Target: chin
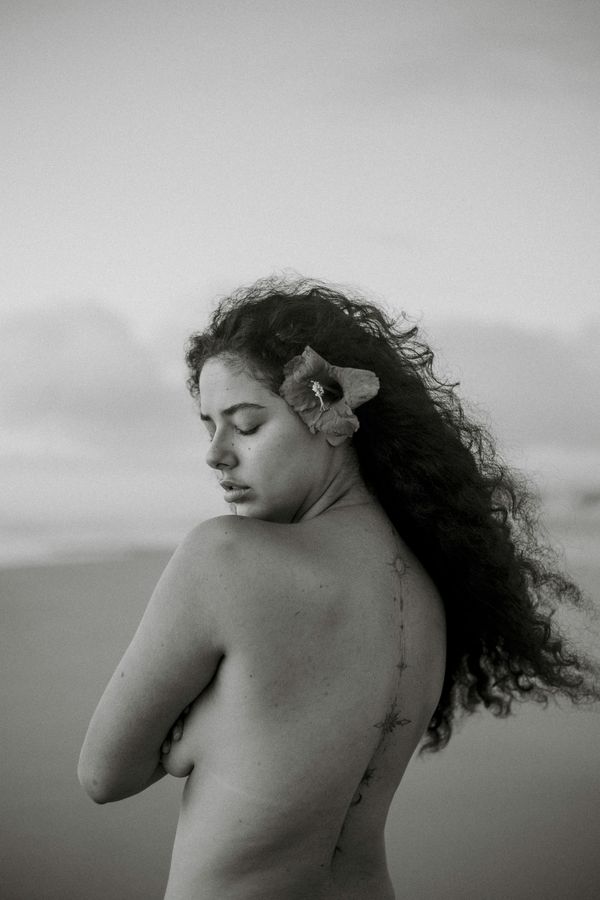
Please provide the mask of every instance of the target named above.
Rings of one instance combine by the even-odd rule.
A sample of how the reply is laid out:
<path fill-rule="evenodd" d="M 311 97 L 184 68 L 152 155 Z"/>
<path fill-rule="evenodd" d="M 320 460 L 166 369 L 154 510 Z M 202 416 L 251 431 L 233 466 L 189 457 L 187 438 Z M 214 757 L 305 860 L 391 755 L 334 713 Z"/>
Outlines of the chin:
<path fill-rule="evenodd" d="M 229 504 L 229 508 L 234 515 L 282 524 L 289 524 L 293 521 L 294 513 L 293 509 L 288 502 L 282 505 L 277 503 L 269 503 L 267 499 L 262 501 L 255 496 L 244 501 L 233 504 Z"/>
<path fill-rule="evenodd" d="M 292 517 L 280 511 L 262 507 L 257 504 L 240 504 L 234 509 L 234 513 L 238 516 L 276 523 L 285 524 L 291 523 Z"/>
<path fill-rule="evenodd" d="M 261 511 L 257 508 L 256 504 L 248 503 L 239 503 L 235 504 L 231 503 L 229 507 L 232 514 L 242 517 L 253 518 L 265 518 Z"/>

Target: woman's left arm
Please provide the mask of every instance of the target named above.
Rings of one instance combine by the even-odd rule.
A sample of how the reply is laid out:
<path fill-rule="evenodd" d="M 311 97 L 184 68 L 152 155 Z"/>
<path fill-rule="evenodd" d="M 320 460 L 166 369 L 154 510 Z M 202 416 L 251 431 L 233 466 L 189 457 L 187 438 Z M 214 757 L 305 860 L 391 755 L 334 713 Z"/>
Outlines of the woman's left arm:
<path fill-rule="evenodd" d="M 92 799 L 99 803 L 119 800 L 143 790 L 165 774 L 160 764 L 160 748 L 169 731 L 182 712 L 211 682 L 225 653 L 223 629 L 219 614 L 218 594 L 224 562 L 215 530 L 206 522 L 192 531 L 177 550 L 160 579 L 132 641 L 107 686 L 90 723 L 80 755 L 78 774 L 81 783 Z"/>

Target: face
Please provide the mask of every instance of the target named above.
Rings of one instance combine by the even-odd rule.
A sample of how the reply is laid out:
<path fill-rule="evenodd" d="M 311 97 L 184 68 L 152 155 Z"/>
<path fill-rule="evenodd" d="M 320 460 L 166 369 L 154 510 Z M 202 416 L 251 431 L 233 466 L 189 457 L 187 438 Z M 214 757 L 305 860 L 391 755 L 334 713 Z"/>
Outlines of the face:
<path fill-rule="evenodd" d="M 209 466 L 214 469 L 224 490 L 224 500 L 232 505 L 237 515 L 279 522 L 297 522 L 324 491 L 330 479 L 333 462 L 332 448 L 323 434 L 311 434 L 307 427 L 280 396 L 273 393 L 238 362 L 215 356 L 204 364 L 200 377 L 200 413 L 209 434 L 210 444 L 206 459 Z"/>

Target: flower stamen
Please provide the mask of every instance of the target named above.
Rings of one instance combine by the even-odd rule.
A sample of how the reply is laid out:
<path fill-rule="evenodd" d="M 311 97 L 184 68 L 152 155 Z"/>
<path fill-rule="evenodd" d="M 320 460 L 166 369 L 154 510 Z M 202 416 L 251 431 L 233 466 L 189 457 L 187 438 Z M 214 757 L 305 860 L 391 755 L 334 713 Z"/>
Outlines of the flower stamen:
<path fill-rule="evenodd" d="M 311 388 L 313 392 L 319 400 L 320 409 L 325 411 L 326 407 L 323 401 L 324 392 L 324 388 L 320 382 L 316 380 L 312 380 L 310 383 Z"/>

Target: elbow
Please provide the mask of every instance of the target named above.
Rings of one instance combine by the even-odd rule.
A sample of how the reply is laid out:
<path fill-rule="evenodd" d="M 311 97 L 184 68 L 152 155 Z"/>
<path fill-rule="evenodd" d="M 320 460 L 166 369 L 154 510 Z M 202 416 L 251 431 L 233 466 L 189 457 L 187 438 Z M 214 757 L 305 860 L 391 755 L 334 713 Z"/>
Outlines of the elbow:
<path fill-rule="evenodd" d="M 99 780 L 93 776 L 93 774 L 83 769 L 80 764 L 77 772 L 79 783 L 88 796 L 97 804 L 103 804 L 108 802 L 112 799 L 109 794 Z"/>
<path fill-rule="evenodd" d="M 102 792 L 95 788 L 91 788 L 85 787 L 86 792 L 95 804 L 100 805 L 107 803 L 112 802 L 112 799 L 102 793 Z"/>
<path fill-rule="evenodd" d="M 107 764 L 103 759 L 96 760 L 86 755 L 84 749 L 80 757 L 77 772 L 78 779 L 82 787 L 89 797 L 97 804 L 116 802 L 127 798 L 143 790 L 155 781 L 156 777 L 142 777 L 137 773 Z M 167 774 L 163 769 L 159 767 L 161 775 Z M 154 775 L 158 771 L 155 764 Z"/>
<path fill-rule="evenodd" d="M 91 765 L 86 761 L 83 752 L 78 762 L 77 775 L 78 779 L 81 786 L 88 796 L 97 804 L 103 804 L 120 799 L 120 797 L 116 796 L 105 778 Z"/>
<path fill-rule="evenodd" d="M 109 795 L 98 782 L 97 780 L 80 774 L 78 773 L 79 782 L 86 793 L 92 800 L 95 804 L 103 804 L 111 801 L 111 797 Z"/>

